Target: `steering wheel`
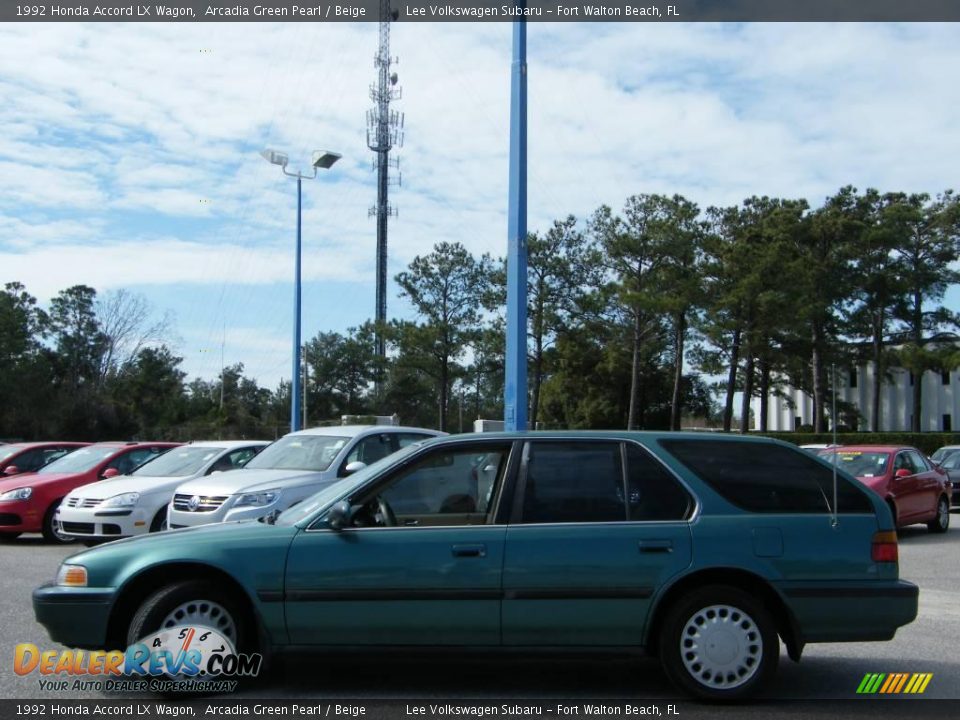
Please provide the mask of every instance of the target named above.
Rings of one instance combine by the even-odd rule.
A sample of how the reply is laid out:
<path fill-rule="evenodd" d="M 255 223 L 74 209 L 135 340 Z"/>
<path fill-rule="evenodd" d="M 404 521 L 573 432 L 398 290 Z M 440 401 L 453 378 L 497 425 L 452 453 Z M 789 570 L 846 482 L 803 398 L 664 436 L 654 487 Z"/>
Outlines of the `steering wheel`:
<path fill-rule="evenodd" d="M 382 496 L 377 496 L 376 500 L 377 504 L 377 517 L 378 524 L 382 524 L 382 526 L 388 527 L 397 526 L 397 519 L 392 509 Z"/>

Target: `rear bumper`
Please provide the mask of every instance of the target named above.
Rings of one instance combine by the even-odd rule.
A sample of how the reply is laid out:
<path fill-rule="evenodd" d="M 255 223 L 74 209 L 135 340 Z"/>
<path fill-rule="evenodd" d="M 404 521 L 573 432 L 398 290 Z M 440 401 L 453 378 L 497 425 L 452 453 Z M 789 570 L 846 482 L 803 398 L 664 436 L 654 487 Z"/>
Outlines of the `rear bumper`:
<path fill-rule="evenodd" d="M 919 589 L 914 583 L 900 580 L 856 583 L 843 582 L 829 583 L 790 582 L 777 583 L 777 587 L 792 611 L 805 643 L 890 640 L 898 628 L 908 624 L 917 617 Z"/>
<path fill-rule="evenodd" d="M 76 588 L 51 585 L 45 585 L 34 590 L 32 597 L 34 611 L 37 622 L 44 626 L 53 641 L 71 647 L 105 649 L 108 623 L 114 596 L 114 590 L 99 588 Z"/>

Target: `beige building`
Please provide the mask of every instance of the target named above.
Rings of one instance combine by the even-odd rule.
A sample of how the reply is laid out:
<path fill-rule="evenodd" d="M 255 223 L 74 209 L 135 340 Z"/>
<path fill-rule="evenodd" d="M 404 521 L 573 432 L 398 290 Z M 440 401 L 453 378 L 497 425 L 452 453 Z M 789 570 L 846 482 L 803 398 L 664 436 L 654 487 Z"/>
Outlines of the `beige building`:
<path fill-rule="evenodd" d="M 920 426 L 922 431 L 953 431 L 960 427 L 960 371 L 944 372 L 927 371 L 922 378 L 922 411 Z M 901 368 L 888 368 L 888 378 L 882 383 L 880 397 L 881 412 L 880 431 L 908 431 L 912 428 L 913 398 L 913 384 L 911 374 Z M 873 413 L 873 364 L 869 363 L 855 368 L 836 369 L 837 400 L 856 407 L 859 414 L 856 430 L 866 431 L 871 428 Z M 782 391 L 785 397 L 771 396 L 768 401 L 767 426 L 768 431 L 791 431 L 813 422 L 813 401 L 811 396 L 787 385 Z M 754 429 L 759 429 L 760 399 L 755 397 L 752 403 Z M 841 424 L 850 424 L 840 411 Z M 829 369 L 827 380 L 830 384 Z"/>

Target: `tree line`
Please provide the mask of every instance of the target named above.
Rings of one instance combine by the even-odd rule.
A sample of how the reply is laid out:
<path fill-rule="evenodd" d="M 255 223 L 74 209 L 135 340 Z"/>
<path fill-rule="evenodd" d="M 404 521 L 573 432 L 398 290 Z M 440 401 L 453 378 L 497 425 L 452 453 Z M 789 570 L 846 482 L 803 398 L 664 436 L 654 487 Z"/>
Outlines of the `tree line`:
<path fill-rule="evenodd" d="M 960 353 L 954 335 L 960 316 L 943 304 L 947 288 L 960 282 L 960 200 L 949 190 L 936 196 L 843 188 L 816 209 L 803 200 L 751 196 L 736 206 L 702 208 L 680 195 L 634 194 L 617 210 L 604 205 L 582 221 L 570 215 L 528 236 L 528 396 L 530 426 L 576 428 L 680 429 L 684 418 L 701 418 L 727 430 L 749 428 L 751 398 L 760 397 L 760 430 L 765 429 L 767 401 L 790 385 L 813 397 L 813 432 L 825 432 L 829 422 L 876 431 L 881 424 L 879 412 L 867 420 L 845 405 L 832 420 L 830 366 L 848 369 L 870 360 L 878 369 L 871 389 L 875 408 L 891 367 L 903 367 L 913 375 L 914 431 L 919 431 L 922 373 L 960 367 Z M 211 380 L 187 379 L 173 347 L 171 318 L 156 319 L 141 297 L 122 290 L 101 296 L 84 284 L 63 290 L 43 310 L 22 284 L 13 282 L 0 295 L 0 437 L 100 439 L 130 437 L 185 439 L 216 436 L 275 437 L 289 428 L 290 383 L 264 389 L 236 363 Z M 346 415 L 397 414 L 404 423 L 457 431 L 471 428 L 473 419 L 503 417 L 505 260 L 473 254 L 457 241 L 440 241 L 394 278 L 402 295 L 412 304 L 417 317 L 377 327 L 372 321 L 343 332 L 322 332 L 304 344 L 309 425 Z M 381 332 L 390 348 L 386 360 L 377 358 L 375 338 Z"/>

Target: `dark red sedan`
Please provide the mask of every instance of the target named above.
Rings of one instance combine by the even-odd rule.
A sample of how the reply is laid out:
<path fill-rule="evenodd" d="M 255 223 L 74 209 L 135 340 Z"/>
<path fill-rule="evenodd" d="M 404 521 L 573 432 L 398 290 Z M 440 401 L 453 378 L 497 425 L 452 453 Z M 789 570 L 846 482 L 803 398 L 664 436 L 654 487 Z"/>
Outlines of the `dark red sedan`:
<path fill-rule="evenodd" d="M 64 496 L 77 487 L 106 478 L 128 473 L 179 443 L 105 442 L 82 447 L 49 464 L 38 471 L 0 479 L 0 540 L 12 540 L 24 532 L 41 532 L 46 540 L 53 542 L 70 542 L 74 539 L 63 535 L 56 520 L 56 510 Z"/>
<path fill-rule="evenodd" d="M 819 454 L 831 463 L 835 458 L 838 466 L 883 497 L 891 507 L 897 528 L 919 523 L 926 523 L 931 532 L 946 532 L 949 526 L 952 489 L 948 474 L 934 464 L 916 448 L 904 446 L 859 445 L 824 451 Z"/>
<path fill-rule="evenodd" d="M 0 476 L 10 476 L 22 473 L 35 472 L 50 463 L 79 448 L 90 444 L 82 442 L 51 442 L 30 442 L 16 443 L 0 446 Z"/>

